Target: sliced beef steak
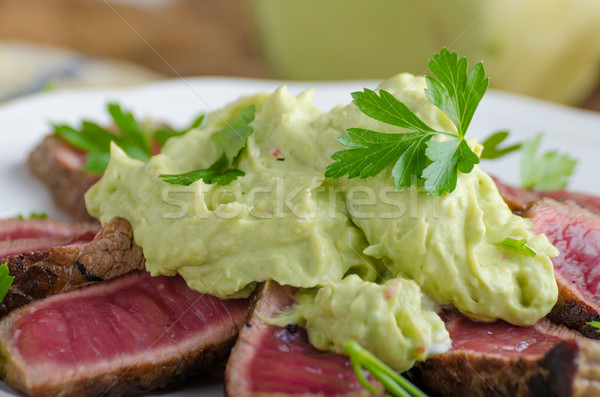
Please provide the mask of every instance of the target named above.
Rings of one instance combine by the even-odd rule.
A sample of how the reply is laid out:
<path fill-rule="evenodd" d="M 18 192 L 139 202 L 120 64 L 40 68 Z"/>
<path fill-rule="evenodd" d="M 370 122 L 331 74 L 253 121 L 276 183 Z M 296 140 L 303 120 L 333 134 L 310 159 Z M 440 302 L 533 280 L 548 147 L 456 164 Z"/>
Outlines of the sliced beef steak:
<path fill-rule="evenodd" d="M 51 297 L 14 311 L 0 322 L 0 348 L 3 361 L 2 372 L 8 384 L 27 395 L 46 396 L 120 396 L 167 387 L 180 382 L 209 368 L 225 359 L 248 313 L 248 301 L 241 299 L 223 300 L 191 290 L 181 277 L 151 277 L 146 271 L 136 271 L 113 280 Z"/>
<path fill-rule="evenodd" d="M 492 176 L 492 178 L 496 184 L 499 192 L 511 210 L 515 212 L 522 213 L 529 203 L 541 199 L 540 195 L 538 192 L 518 187 L 505 184 L 496 177 Z"/>
<path fill-rule="evenodd" d="M 90 232 L 96 233 L 101 226 L 96 222 L 67 222 L 48 219 L 30 219 L 11 218 L 0 220 L 0 241 L 11 240 L 15 240 L 23 238 L 31 238 L 52 237 L 69 239 L 75 236 L 88 234 Z"/>
<path fill-rule="evenodd" d="M 100 228 L 99 224 L 95 222 L 66 222 L 47 219 L 33 219 L 29 220 L 25 219 L 12 218 L 10 219 L 0 220 L 0 260 L 8 256 L 31 251 L 38 251 L 45 250 L 52 247 L 80 242 L 88 242 L 92 240 Z"/>
<path fill-rule="evenodd" d="M 13 282 L 5 298 L 0 304 L 0 318 L 16 308 L 48 296 L 76 288 L 92 282 L 113 278 L 128 272 L 144 268 L 144 260 L 141 248 L 134 243 L 131 226 L 125 219 L 115 218 L 105 225 L 92 240 L 86 243 L 80 240 L 73 244 L 54 247 L 41 251 L 36 251 L 7 257 L 2 260 L 8 264 L 9 274 L 15 277 Z"/>
<path fill-rule="evenodd" d="M 535 191 L 505 184 L 495 177 L 493 177 L 497 187 L 504 200 L 513 211 L 522 213 L 526 209 L 529 204 L 542 198 L 551 198 L 559 201 L 568 200 L 572 200 L 594 212 L 600 214 L 600 197 L 584 193 L 576 192 L 571 192 L 563 190 L 541 191 Z"/>
<path fill-rule="evenodd" d="M 600 197 L 595 196 L 583 193 L 575 192 L 569 192 L 562 190 L 556 191 L 546 191 L 540 192 L 541 197 L 551 198 L 555 200 L 560 201 L 570 200 L 575 202 L 593 212 L 600 214 Z"/>
<path fill-rule="evenodd" d="M 547 198 L 536 202 L 526 211 L 526 215 L 533 223 L 533 231 L 537 233 L 544 233 L 548 238 L 560 251 L 560 255 L 552 259 L 559 288 L 559 300 L 548 317 L 554 322 L 561 324 L 578 331 L 589 338 L 600 338 L 595 328 L 585 324 L 590 321 L 600 321 L 600 216 L 570 201 L 558 202 Z"/>
<path fill-rule="evenodd" d="M 600 342 L 584 338 L 572 331 L 552 324 L 545 319 L 531 327 L 519 327 L 500 321 L 493 323 L 476 323 L 456 312 L 443 316 L 453 344 L 449 352 L 431 357 L 424 362 L 419 362 L 407 374 L 431 396 L 497 396 L 501 397 L 548 396 L 558 397 L 569 396 L 600 396 L 600 372 L 597 368 L 600 364 Z"/>
<path fill-rule="evenodd" d="M 369 396 L 370 394 L 358 383 L 348 358 L 338 354 L 318 351 L 310 344 L 305 330 L 294 325 L 283 328 L 266 324 L 261 318 L 269 317 L 293 303 L 293 295 L 297 289 L 289 287 L 282 287 L 271 281 L 266 283 L 258 293 L 254 311 L 241 331 L 237 342 L 232 351 L 226 370 L 226 391 L 230 397 L 263 396 Z"/>
<path fill-rule="evenodd" d="M 54 135 L 49 135 L 29 154 L 28 163 L 31 172 L 48 187 L 57 206 L 77 219 L 83 220 L 92 219 L 85 208 L 84 194 L 90 186 L 94 184 L 100 177 L 100 175 L 88 173 L 82 170 L 84 162 L 84 153 L 72 147 Z"/>

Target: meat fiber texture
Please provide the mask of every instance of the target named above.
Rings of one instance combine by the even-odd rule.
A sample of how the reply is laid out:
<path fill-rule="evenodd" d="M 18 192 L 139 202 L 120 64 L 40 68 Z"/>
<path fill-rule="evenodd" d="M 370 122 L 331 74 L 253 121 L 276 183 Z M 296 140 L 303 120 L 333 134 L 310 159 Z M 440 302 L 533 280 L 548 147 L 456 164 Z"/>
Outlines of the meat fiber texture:
<path fill-rule="evenodd" d="M 244 299 L 223 300 L 191 290 L 181 277 L 151 276 L 146 271 L 135 271 L 113 280 L 51 297 L 16 310 L 0 322 L 0 351 L 2 358 L 2 373 L 6 382 L 20 392 L 33 396 L 122 396 L 171 386 L 224 361 L 248 313 L 248 301 Z"/>
<path fill-rule="evenodd" d="M 144 269 L 144 259 L 141 248 L 135 244 L 131 227 L 127 220 L 116 218 L 108 222 L 96 235 L 97 225 L 93 227 L 95 238 L 90 242 L 84 243 L 80 241 L 73 244 L 55 247 L 42 251 L 35 251 L 7 257 L 2 260 L 8 264 L 9 272 L 15 278 L 5 298 L 0 304 L 0 318 L 19 307 L 48 296 L 83 286 L 93 282 L 113 278 L 134 270 Z M 66 228 L 65 224 L 52 221 L 43 221 L 66 234 L 73 228 Z M 29 229 L 38 230 L 31 226 L 42 221 L 23 221 Z M 0 233 L 8 233 L 7 228 L 0 228 Z M 73 229 L 78 231 L 89 226 L 81 226 Z M 14 222 L 3 221 L 5 226 Z M 11 235 L 16 236 L 16 232 L 12 230 Z M 28 235 L 32 234 L 31 230 L 27 230 Z"/>
<path fill-rule="evenodd" d="M 526 211 L 526 215 L 533 223 L 533 230 L 537 233 L 544 233 L 548 238 L 560 251 L 560 255 L 552 259 L 556 278 L 559 289 L 559 300 L 548 317 L 551 321 L 561 324 L 578 331 L 590 338 L 600 339 L 600 335 L 594 327 L 589 326 L 586 322 L 595 321 L 600 321 L 600 216 L 571 201 L 558 202 L 551 199 L 543 199 L 536 202 Z"/>
<path fill-rule="evenodd" d="M 0 260 L 10 255 L 18 254 L 26 252 L 44 250 L 51 247 L 79 242 L 91 241 L 99 230 L 100 226 L 97 222 L 67 222 L 48 219 L 30 219 L 11 218 L 0 220 Z"/>
<path fill-rule="evenodd" d="M 497 187 L 504 200 L 512 210 L 519 213 L 523 213 L 530 203 L 545 198 L 550 198 L 558 201 L 571 200 L 596 213 L 600 214 L 600 197 L 580 192 L 571 192 L 563 190 L 541 191 L 532 190 L 508 185 L 503 183 L 498 178 L 493 177 Z"/>
<path fill-rule="evenodd" d="M 56 205 L 76 219 L 83 220 L 91 219 L 85 206 L 84 193 L 100 178 L 100 174 L 93 174 L 83 171 L 84 159 L 84 153 L 72 147 L 54 135 L 49 135 L 29 154 L 28 163 L 31 172 L 47 186 L 50 191 Z"/>
<path fill-rule="evenodd" d="M 443 316 L 453 342 L 452 348 L 449 352 L 432 357 L 416 366 L 407 374 L 431 396 L 497 396 L 501 397 L 550 396 L 558 397 L 581 396 L 600 396 L 600 342 L 584 338 L 572 331 L 544 320 L 530 327 L 519 327 L 500 321 L 493 323 L 475 323 L 457 312 Z"/>
<path fill-rule="evenodd" d="M 262 319 L 267 318 L 291 305 L 296 288 L 283 287 L 270 280 L 259 289 L 252 314 L 241 331 L 226 367 L 226 390 L 228 396 L 235 397 L 328 396 L 348 396 L 357 397 L 372 395 L 362 387 L 357 380 L 348 357 L 333 353 L 317 351 L 309 342 L 306 331 L 294 325 L 283 328 L 267 324 Z"/>

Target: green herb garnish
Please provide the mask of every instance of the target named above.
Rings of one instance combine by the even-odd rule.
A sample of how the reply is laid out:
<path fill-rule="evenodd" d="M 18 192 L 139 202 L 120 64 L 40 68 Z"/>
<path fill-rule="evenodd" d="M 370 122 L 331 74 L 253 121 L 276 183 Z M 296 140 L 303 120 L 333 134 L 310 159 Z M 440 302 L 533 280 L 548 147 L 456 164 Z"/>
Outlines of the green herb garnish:
<path fill-rule="evenodd" d="M 513 238 L 507 237 L 500 243 L 501 245 L 515 249 L 524 254 L 533 257 L 537 255 L 535 251 L 531 248 L 527 246 L 527 239 L 520 239 L 518 240 Z"/>
<path fill-rule="evenodd" d="M 5 262 L 4 264 L 0 265 L 0 302 L 2 301 L 8 292 L 11 285 L 15 277 L 9 275 L 9 270 L 8 266 Z"/>
<path fill-rule="evenodd" d="M 362 369 L 364 368 L 370 372 L 376 379 L 380 381 L 383 385 L 393 396 L 402 397 L 427 397 L 427 395 L 405 378 L 381 361 L 357 342 L 353 340 L 349 340 L 344 343 L 344 347 L 347 352 L 358 380 L 365 389 L 374 394 L 381 395 L 381 390 L 379 390 L 370 383 L 364 375 Z"/>
<path fill-rule="evenodd" d="M 204 115 L 197 118 L 190 127 L 179 131 L 163 125 L 159 126 L 155 131 L 144 132 L 139 123 L 130 112 L 123 111 L 119 104 L 108 104 L 108 111 L 112 118 L 117 131 L 113 132 L 95 123 L 87 121 L 82 122 L 81 128 L 78 130 L 67 125 L 57 124 L 53 125 L 55 134 L 72 146 L 86 152 L 83 170 L 94 173 L 101 173 L 105 171 L 110 159 L 110 143 L 114 142 L 131 157 L 142 161 L 147 162 L 152 155 L 151 140 L 155 138 L 161 148 L 170 137 L 181 135 L 193 128 L 197 127 L 202 123 Z"/>
<path fill-rule="evenodd" d="M 126 152 L 129 156 L 146 162 L 151 156 L 150 146 L 147 137 L 143 134 L 139 124 L 131 113 L 123 111 L 118 104 L 108 104 L 108 110 L 118 130 L 117 135 L 93 122 L 83 121 L 80 131 L 66 125 L 54 125 L 55 134 L 74 147 L 87 152 L 83 169 L 89 172 L 100 173 L 105 170 L 110 158 L 110 142 L 113 141 Z"/>
<path fill-rule="evenodd" d="M 413 178 L 424 180 L 425 190 L 431 194 L 442 195 L 445 191 L 451 192 L 455 189 L 457 181 L 457 172 L 468 173 L 479 160 L 478 156 L 472 151 L 465 139 L 465 135 L 476 109 L 487 89 L 489 83 L 482 63 L 477 64 L 468 72 L 468 59 L 458 57 L 457 53 L 444 49 L 429 61 L 429 69 L 434 77 L 426 76 L 427 88 L 425 92 L 428 99 L 448 116 L 456 127 L 457 133 L 436 130 L 430 127 L 404 104 L 387 91 L 381 90 L 377 93 L 368 89 L 352 94 L 354 104 L 366 115 L 384 123 L 408 129 L 411 133 L 389 134 L 358 128 L 349 128 L 347 133 L 339 137 L 337 141 L 351 149 L 335 152 L 331 159 L 336 161 L 328 166 L 324 176 L 335 178 L 344 176 L 365 178 L 376 175 L 389 165 L 394 164 L 391 174 L 396 190 L 411 186 Z M 442 142 L 431 138 L 441 135 L 446 138 Z"/>
<path fill-rule="evenodd" d="M 249 124 L 255 118 L 255 107 L 252 105 L 243 109 L 240 113 L 233 121 L 211 135 L 211 139 L 217 150 L 221 155 L 209 168 L 196 170 L 181 174 L 162 174 L 158 176 L 166 182 L 172 184 L 189 185 L 201 179 L 207 184 L 211 184 L 215 183 L 223 186 L 228 184 L 240 177 L 246 175 L 243 171 L 232 167 L 238 156 L 247 143 L 248 138 L 253 132 L 253 128 Z"/>
<path fill-rule="evenodd" d="M 538 150 L 542 140 L 542 134 L 538 134 L 534 138 L 526 140 L 522 143 L 521 175 L 522 187 L 529 189 L 547 190 L 562 189 L 568 184 L 568 179 L 573 173 L 577 164 L 577 160 L 566 154 L 561 154 L 554 150 L 546 152 L 538 157 Z"/>
<path fill-rule="evenodd" d="M 230 168 L 225 153 L 220 158 L 207 169 L 201 169 L 181 174 L 161 174 L 160 176 L 166 183 L 183 185 L 187 186 L 201 179 L 208 184 L 216 184 L 224 186 L 230 183 L 240 177 L 246 175 L 243 171 L 234 168 Z"/>
<path fill-rule="evenodd" d="M 26 218 L 23 214 L 19 214 L 15 217 L 21 220 L 27 219 L 31 220 L 38 219 L 47 219 L 48 216 L 47 213 L 43 212 L 38 213 L 36 212 L 31 212 Z"/>
<path fill-rule="evenodd" d="M 529 189 L 548 190 L 560 189 L 566 187 L 569 178 L 573 173 L 578 161 L 566 154 L 561 154 L 556 151 L 549 151 L 538 156 L 538 151 L 543 135 L 539 134 L 535 137 L 512 145 L 501 148 L 499 146 L 509 135 L 509 131 L 499 131 L 486 138 L 482 145 L 484 147 L 480 157 L 482 159 L 496 159 L 520 149 L 521 149 L 521 175 L 522 187 Z"/>
<path fill-rule="evenodd" d="M 483 147 L 482 152 L 480 156 L 481 159 L 496 159 L 504 156 L 517 150 L 521 149 L 521 143 L 515 144 L 501 148 L 498 146 L 503 143 L 509 135 L 509 131 L 499 131 L 487 137 L 482 143 Z"/>
<path fill-rule="evenodd" d="M 594 328 L 596 328 L 598 333 L 600 333 L 600 321 L 590 321 L 592 322 L 587 322 L 586 324 Z"/>
<path fill-rule="evenodd" d="M 161 147 L 164 146 L 167 140 L 174 137 L 183 135 L 189 131 L 200 127 L 205 119 L 205 115 L 200 115 L 187 127 L 181 130 L 174 130 L 171 126 L 167 125 L 160 125 L 154 132 L 154 136 L 156 140 Z"/>

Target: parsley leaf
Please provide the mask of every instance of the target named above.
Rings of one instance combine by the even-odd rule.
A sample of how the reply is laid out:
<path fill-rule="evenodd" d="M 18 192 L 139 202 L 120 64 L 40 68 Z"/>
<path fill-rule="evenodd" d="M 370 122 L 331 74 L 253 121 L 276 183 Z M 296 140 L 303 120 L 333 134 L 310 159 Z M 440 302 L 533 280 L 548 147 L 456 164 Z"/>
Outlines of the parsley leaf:
<path fill-rule="evenodd" d="M 592 322 L 587 322 L 586 324 L 595 328 L 596 328 L 598 333 L 600 333 L 600 321 L 590 321 Z"/>
<path fill-rule="evenodd" d="M 476 108 L 483 97 L 489 85 L 489 80 L 485 76 L 485 71 L 482 63 L 478 63 L 468 73 L 468 61 L 465 57 L 459 58 L 456 52 L 452 52 L 444 48 L 429 61 L 429 68 L 435 77 L 426 76 L 427 88 L 425 92 L 430 101 L 450 118 L 457 128 L 459 137 L 463 138 L 473 117 Z"/>
<path fill-rule="evenodd" d="M 16 215 L 16 218 L 22 220 L 28 219 L 31 220 L 39 219 L 40 220 L 47 219 L 48 215 L 44 212 L 32 212 L 26 217 L 22 214 L 20 214 Z"/>
<path fill-rule="evenodd" d="M 239 177 L 243 176 L 246 174 L 239 169 L 228 169 L 228 163 L 225 153 L 220 158 L 207 169 L 200 169 L 186 173 L 180 174 L 163 174 L 159 176 L 167 183 L 183 185 L 187 186 L 202 178 L 206 184 L 211 184 L 215 183 L 219 185 L 224 186 L 228 184 Z"/>
<path fill-rule="evenodd" d="M 0 265 L 0 302 L 2 301 L 8 292 L 11 285 L 15 277 L 9 275 L 9 270 L 8 266 L 5 262 L 4 264 Z"/>
<path fill-rule="evenodd" d="M 507 247 L 513 248 L 528 256 L 534 257 L 538 254 L 533 249 L 527 246 L 527 239 L 522 239 L 518 240 L 510 237 L 506 237 L 500 244 Z"/>
<path fill-rule="evenodd" d="M 397 161 L 391 173 L 396 189 L 411 185 L 411 173 L 406 171 L 414 167 L 418 169 L 420 174 L 426 166 L 426 158 L 425 153 L 427 141 L 434 135 L 430 134 L 387 134 L 364 129 L 352 128 L 338 139 L 342 144 L 353 148 L 353 150 L 346 150 L 335 153 L 331 158 L 338 161 L 329 166 L 325 175 L 334 178 L 346 175 L 350 178 L 357 177 L 364 178 L 377 175 L 392 162 Z"/>
<path fill-rule="evenodd" d="M 242 110 L 238 116 L 224 127 L 211 135 L 211 139 L 218 151 L 223 154 L 208 168 L 196 170 L 181 174 L 162 174 L 158 176 L 164 181 L 171 184 L 178 184 L 187 186 L 201 179 L 207 184 L 215 184 L 225 186 L 240 177 L 246 175 L 243 171 L 230 167 L 238 157 L 243 148 L 247 145 L 247 140 L 254 130 L 249 124 L 255 118 L 255 109 L 254 105 L 250 105 Z"/>
<path fill-rule="evenodd" d="M 189 131 L 193 129 L 199 128 L 202 124 L 205 118 L 204 113 L 193 120 L 193 122 L 187 127 L 181 130 L 176 130 L 168 125 L 162 125 L 155 131 L 154 136 L 159 145 L 163 147 L 168 139 L 174 137 L 183 135 Z"/>
<path fill-rule="evenodd" d="M 255 114 L 255 108 L 253 104 L 244 108 L 236 118 L 227 125 L 212 135 L 211 139 L 215 145 L 218 151 L 222 151 L 225 155 L 229 164 L 230 165 L 242 149 L 246 146 L 248 138 L 253 132 L 253 127 L 249 126 L 249 123 L 254 120 Z"/>
<path fill-rule="evenodd" d="M 422 121 L 403 103 L 398 100 L 391 94 L 385 90 L 381 90 L 379 95 L 375 92 L 365 88 L 363 92 L 355 92 L 351 94 L 355 105 L 365 114 L 374 119 L 393 125 L 424 133 L 437 133 L 437 131 L 428 126 Z"/>
<path fill-rule="evenodd" d="M 425 188 L 429 193 L 441 196 L 446 189 L 449 193 L 455 189 L 457 181 L 457 171 L 459 170 L 463 173 L 469 173 L 479 161 L 478 157 L 470 148 L 465 140 L 455 139 L 441 142 L 433 141 L 429 142 L 426 152 L 427 157 L 432 161 L 430 165 L 423 170 L 422 176 L 425 181 Z"/>
<path fill-rule="evenodd" d="M 538 157 L 538 152 L 542 139 L 542 134 L 539 134 L 534 138 L 527 140 L 522 143 L 521 175 L 522 187 L 528 189 L 551 190 L 564 188 L 568 184 L 568 179 L 573 173 L 577 164 L 577 160 L 566 154 L 561 154 L 554 150 L 546 152 Z"/>
<path fill-rule="evenodd" d="M 113 141 L 131 157 L 146 162 L 152 156 L 151 141 L 155 140 L 162 147 L 168 138 L 181 135 L 193 128 L 195 128 L 201 124 L 204 116 L 198 117 L 190 127 L 181 131 L 177 131 L 163 124 L 148 132 L 144 132 L 132 113 L 122 110 L 119 104 L 108 104 L 108 111 L 112 118 L 117 132 L 111 131 L 95 123 L 88 121 L 83 121 L 79 130 L 67 125 L 57 124 L 53 125 L 54 133 L 60 138 L 72 146 L 86 153 L 83 169 L 88 172 L 95 173 L 104 173 L 110 159 L 110 145 Z"/>
<path fill-rule="evenodd" d="M 120 133 L 119 139 L 114 141 L 131 157 L 146 162 L 148 161 L 152 154 L 151 153 L 150 145 L 147 138 L 142 132 L 141 127 L 132 114 L 132 113 L 123 111 L 119 104 L 108 104 L 108 110 L 112 117 Z"/>
<path fill-rule="evenodd" d="M 498 146 L 507 139 L 509 135 L 509 131 L 499 131 L 487 137 L 482 143 L 483 148 L 482 152 L 480 156 L 481 159 L 496 159 L 520 149 L 521 147 L 521 143 L 515 144 L 501 148 Z"/>
<path fill-rule="evenodd" d="M 385 90 L 374 91 L 367 89 L 352 94 L 354 104 L 367 116 L 384 123 L 408 129 L 407 133 L 385 133 L 356 128 L 351 128 L 337 140 L 349 149 L 334 153 L 332 157 L 335 162 L 329 165 L 325 173 L 326 177 L 338 178 L 343 176 L 364 178 L 374 176 L 393 163 L 391 176 L 396 190 L 410 186 L 415 178 L 423 180 L 426 191 L 431 194 L 441 195 L 445 192 L 452 192 L 456 187 L 458 171 L 468 174 L 479 161 L 479 157 L 471 150 L 464 137 L 476 109 L 487 89 L 489 83 L 482 64 L 477 64 L 469 71 L 467 58 L 459 58 L 456 53 L 443 49 L 439 54 L 435 54 L 428 66 L 434 77 L 426 76 L 427 88 L 424 93 L 433 104 L 447 114 L 455 125 L 458 134 L 446 131 L 437 131 L 426 124 L 402 102 Z M 441 135 L 446 136 L 445 140 L 431 139 Z"/>

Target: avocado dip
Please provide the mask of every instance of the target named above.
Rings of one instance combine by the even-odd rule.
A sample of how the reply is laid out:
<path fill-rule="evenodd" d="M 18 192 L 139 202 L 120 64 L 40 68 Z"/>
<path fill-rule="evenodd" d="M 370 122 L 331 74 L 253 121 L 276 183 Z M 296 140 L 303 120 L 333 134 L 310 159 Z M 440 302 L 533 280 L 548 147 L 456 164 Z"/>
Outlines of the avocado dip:
<path fill-rule="evenodd" d="M 321 349 L 341 352 L 344 340 L 351 337 L 399 371 L 406 370 L 416 361 L 449 348 L 449 336 L 436 312 L 437 305 L 451 304 L 471 318 L 482 322 L 501 319 L 517 325 L 531 325 L 546 315 L 556 303 L 558 293 L 550 258 L 559 254 L 544 236 L 531 233 L 529 221 L 511 213 L 490 177 L 476 166 L 469 174 L 459 173 L 456 189 L 439 197 L 427 194 L 420 183 L 396 192 L 390 180 L 390 169 L 368 179 L 330 179 L 323 176 L 332 154 L 343 147 L 335 140 L 350 127 L 368 128 L 386 132 L 403 132 L 402 128 L 387 126 L 365 116 L 353 105 L 339 106 L 324 114 L 312 104 L 312 89 L 293 97 L 284 86 L 272 93 L 243 97 L 223 109 L 208 115 L 204 125 L 167 142 L 161 154 L 154 156 L 146 163 L 129 157 L 113 143 L 110 162 L 103 178 L 85 194 L 88 211 L 104 223 L 117 216 L 127 219 L 133 226 L 135 241 L 143 248 L 147 270 L 154 275 L 182 275 L 191 288 L 223 298 L 250 296 L 257 283 L 270 279 L 302 289 L 296 306 L 272 322 L 293 321 L 306 326 L 312 344 Z M 210 137 L 233 121 L 243 109 L 254 105 L 253 131 L 235 166 L 246 174 L 226 185 L 208 184 L 201 179 L 187 186 L 164 183 L 159 174 L 179 174 L 211 166 L 221 155 Z M 430 127 L 455 132 L 451 121 L 425 97 L 423 78 L 401 73 L 380 86 L 399 98 Z M 501 243 L 505 238 L 524 239 L 536 255 L 531 257 Z M 482 148 L 473 141 L 468 142 L 476 152 Z"/>

